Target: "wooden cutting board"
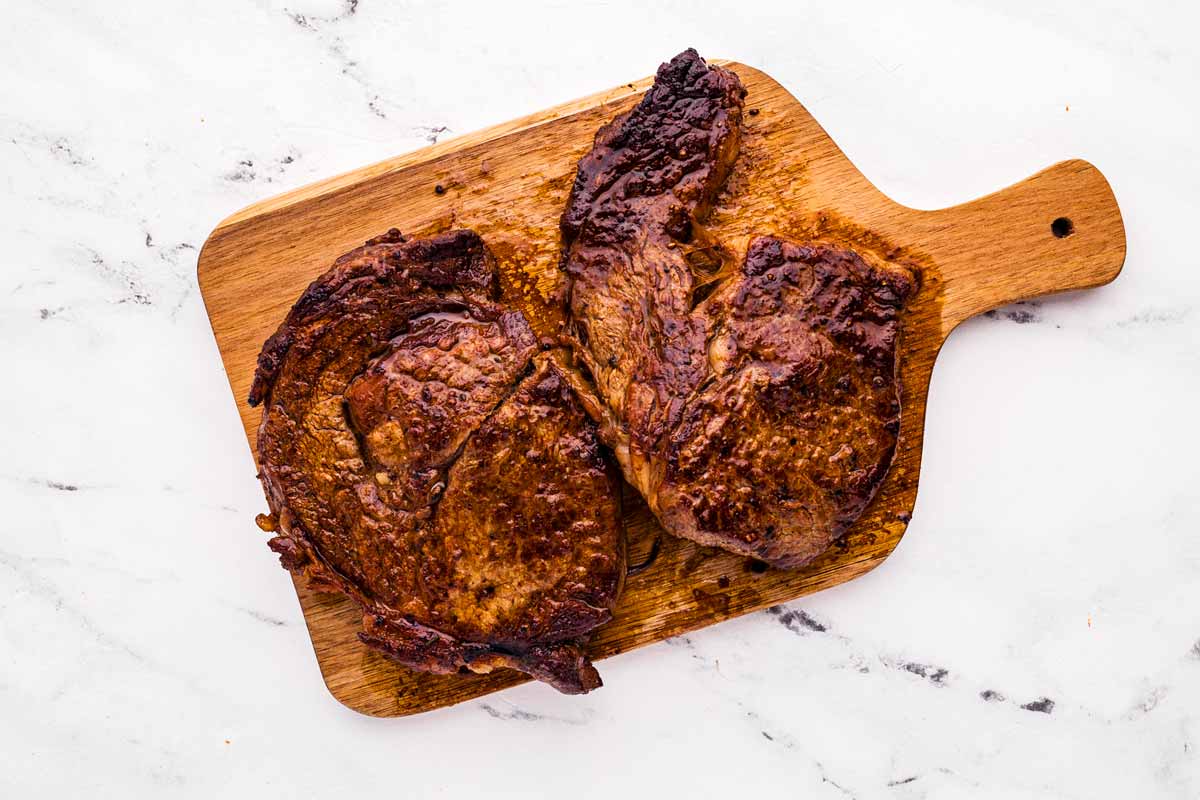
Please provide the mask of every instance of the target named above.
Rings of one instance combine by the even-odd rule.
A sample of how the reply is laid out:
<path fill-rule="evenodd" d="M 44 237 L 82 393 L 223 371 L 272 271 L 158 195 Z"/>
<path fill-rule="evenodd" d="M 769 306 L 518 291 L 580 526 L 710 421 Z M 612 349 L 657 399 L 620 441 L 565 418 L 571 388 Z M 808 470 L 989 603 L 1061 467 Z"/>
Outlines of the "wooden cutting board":
<path fill-rule="evenodd" d="M 1013 301 L 1104 284 L 1117 277 L 1125 257 L 1125 236 L 1119 208 L 1104 176 L 1086 161 L 1064 161 L 1002 191 L 954 208 L 922 212 L 893 203 L 863 177 L 798 101 L 766 74 L 742 64 L 728 63 L 748 88 L 742 156 L 707 227 L 740 252 L 755 233 L 841 242 L 871 257 L 911 265 L 921 272 L 922 287 L 905 316 L 902 353 L 903 413 L 898 455 L 877 498 L 851 531 L 808 567 L 792 573 L 765 569 L 763 564 L 666 536 L 634 493 L 626 491 L 630 565 L 649 564 L 628 579 L 613 621 L 598 631 L 589 648 L 593 658 L 603 658 L 845 582 L 876 567 L 893 551 L 904 532 L 916 499 L 928 383 L 935 358 L 950 330 L 967 318 Z M 255 203 L 219 224 L 198 258 L 199 282 L 251 449 L 261 413 L 245 403 L 259 349 L 309 282 L 341 254 L 393 226 L 414 237 L 463 226 L 478 231 L 498 257 L 505 294 L 545 333 L 559 318 L 548 299 L 557 285 L 558 222 L 579 158 L 588 150 L 598 127 L 635 104 L 652 80 L 648 78 Z M 356 639 L 361 615 L 348 600 L 296 586 L 325 682 L 337 700 L 363 713 L 388 717 L 416 713 L 466 700 L 524 681 L 519 673 L 437 676 L 408 671 L 368 649 Z M 263 581 L 272 579 L 273 560 L 263 538 Z"/>

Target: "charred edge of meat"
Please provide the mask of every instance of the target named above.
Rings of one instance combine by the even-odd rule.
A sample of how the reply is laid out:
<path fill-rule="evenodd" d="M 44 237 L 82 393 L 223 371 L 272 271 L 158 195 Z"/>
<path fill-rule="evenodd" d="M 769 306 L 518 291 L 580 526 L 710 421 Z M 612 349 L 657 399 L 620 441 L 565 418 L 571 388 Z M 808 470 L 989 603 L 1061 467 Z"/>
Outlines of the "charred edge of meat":
<path fill-rule="evenodd" d="M 364 282 L 389 282 L 400 268 L 408 267 L 412 277 L 436 289 L 455 289 L 497 301 L 500 294 L 499 276 L 492 266 L 490 256 L 482 240 L 473 230 L 454 230 L 425 239 L 409 241 L 395 227 L 384 234 L 368 240 L 364 245 L 338 258 L 333 266 L 309 284 L 283 321 L 261 350 L 248 399 L 249 406 L 256 407 L 268 398 L 271 388 L 298 329 L 321 317 L 338 314 L 346 295 L 361 290 Z M 354 269 L 341 270 L 337 267 L 354 263 Z"/>
<path fill-rule="evenodd" d="M 534 645 L 518 650 L 512 650 L 491 644 L 464 642 L 449 637 L 434 629 L 416 623 L 367 614 L 358 637 L 363 643 L 399 662 L 435 674 L 473 673 L 486 674 L 496 669 L 514 669 L 550 685 L 564 694 L 583 694 L 602 686 L 602 680 L 579 642 L 566 642 L 548 645 Z"/>
<path fill-rule="evenodd" d="M 569 249 L 592 217 L 602 217 L 600 237 L 619 235 L 621 207 L 629 197 L 646 198 L 674 192 L 679 205 L 673 205 L 662 222 L 670 236 L 683 243 L 690 240 L 693 223 L 703 220 L 733 166 L 739 146 L 740 125 L 745 89 L 734 72 L 706 64 L 694 49 L 688 49 L 659 67 L 654 84 L 634 109 L 598 130 L 592 151 L 580 161 L 566 208 L 560 220 L 565 266 Z"/>

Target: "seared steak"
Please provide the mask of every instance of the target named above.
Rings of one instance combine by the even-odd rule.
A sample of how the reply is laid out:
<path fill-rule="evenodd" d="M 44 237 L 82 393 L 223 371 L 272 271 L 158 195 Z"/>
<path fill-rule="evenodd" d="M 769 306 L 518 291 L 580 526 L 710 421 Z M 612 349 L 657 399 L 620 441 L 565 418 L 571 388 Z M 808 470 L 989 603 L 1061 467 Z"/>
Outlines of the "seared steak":
<path fill-rule="evenodd" d="M 780 567 L 796 567 L 813 559 L 857 519 L 876 492 L 892 460 L 899 428 L 900 406 L 896 376 L 897 313 L 912 285 L 906 273 L 874 269 L 853 252 L 822 245 L 798 245 L 769 236 L 751 242 L 741 273 L 717 290 L 698 311 L 708 320 L 707 377 L 688 398 L 680 418 L 662 447 L 664 469 L 656 494 L 658 515 L 667 529 L 697 541 L 757 557 Z"/>
<path fill-rule="evenodd" d="M 896 358 L 900 311 L 915 285 L 912 275 L 901 269 L 873 267 L 853 252 L 826 245 L 801 246 L 775 238 L 756 238 L 736 275 L 702 254 L 715 251 L 700 227 L 737 158 L 744 90 L 733 72 L 709 66 L 691 49 L 659 68 L 655 83 L 636 108 L 599 131 L 592 151 L 582 159 L 562 222 L 568 334 L 578 360 L 598 395 L 589 405 L 624 472 L 669 532 L 791 568 L 811 561 L 860 515 L 881 484 L 894 454 L 900 413 Z"/>
<path fill-rule="evenodd" d="M 320 588 L 345 592 L 364 609 L 364 641 L 410 667 L 440 673 L 511 666 L 567 692 L 583 692 L 600 685 L 599 676 L 580 648 L 588 632 L 609 619 L 625 570 L 618 486 L 589 421 L 552 353 L 542 353 L 525 317 L 496 303 L 498 286 L 493 259 L 477 234 L 458 231 L 407 243 L 396 231 L 342 257 L 307 289 L 261 353 L 249 403 L 266 403 L 257 441 L 262 479 L 272 514 L 261 524 L 279 533 L 269 542 L 285 566 Z"/>

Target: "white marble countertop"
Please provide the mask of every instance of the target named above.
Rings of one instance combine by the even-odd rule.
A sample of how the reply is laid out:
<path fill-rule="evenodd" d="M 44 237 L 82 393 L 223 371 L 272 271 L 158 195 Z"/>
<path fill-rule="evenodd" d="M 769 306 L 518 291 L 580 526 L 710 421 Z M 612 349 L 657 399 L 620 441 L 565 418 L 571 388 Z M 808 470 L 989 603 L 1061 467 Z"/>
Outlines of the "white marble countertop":
<path fill-rule="evenodd" d="M 322 0 L 105 3 L 9 3 L 0 35 L 0 203 L 4 248 L 0 285 L 0 348 L 6 379 L 0 410 L 0 797 L 337 796 L 498 797 L 1186 798 L 1200 795 L 1200 269 L 1194 237 L 1200 214 L 1200 61 L 1194 5 L 1043 1 L 1023 11 L 988 10 L 981 4 L 671 2 L 650 13 L 637 2 L 451 5 Z M 568 698 L 536 684 L 412 719 L 372 720 L 340 707 L 323 687 L 292 587 L 251 520 L 265 507 L 195 281 L 196 250 L 219 219 L 255 199 L 641 76 L 687 45 L 763 68 L 800 98 L 868 177 L 899 202 L 926 208 L 966 201 L 1070 156 L 1090 159 L 1110 178 L 1128 225 L 1129 260 L 1115 285 L 1002 312 L 962 325 L 943 348 L 931 387 L 921 490 L 911 528 L 893 557 L 865 578 L 789 605 L 787 613 L 759 613 L 602 663 L 603 690 Z"/>

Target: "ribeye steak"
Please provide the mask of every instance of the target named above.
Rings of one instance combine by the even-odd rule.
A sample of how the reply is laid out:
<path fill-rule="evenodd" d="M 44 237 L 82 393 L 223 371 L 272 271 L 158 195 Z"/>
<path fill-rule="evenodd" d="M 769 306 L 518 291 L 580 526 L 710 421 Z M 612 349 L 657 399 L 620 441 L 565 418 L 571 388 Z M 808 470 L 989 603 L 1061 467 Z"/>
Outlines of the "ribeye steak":
<path fill-rule="evenodd" d="M 596 434 L 553 352 L 542 352 L 524 316 L 499 304 L 494 261 L 478 235 L 459 230 L 422 240 L 406 241 L 395 230 L 342 257 L 307 289 L 261 352 L 249 402 L 265 404 L 258 440 L 261 476 L 272 514 L 261 523 L 278 534 L 269 542 L 285 566 L 321 588 L 349 594 L 363 609 L 364 641 L 410 667 L 436 673 L 514 667 L 567 692 L 584 692 L 601 684 L 580 646 L 589 632 L 609 619 L 624 575 L 624 548 L 616 473 L 607 463 Z"/>
<path fill-rule="evenodd" d="M 592 151 L 581 160 L 562 223 L 568 336 L 580 367 L 577 383 L 595 387 L 589 406 L 629 482 L 641 492 L 667 532 L 792 568 L 811 561 L 856 519 L 876 492 L 892 460 L 899 427 L 900 403 L 896 356 L 900 312 L 916 281 L 906 269 L 870 264 L 853 251 L 821 243 L 802 245 L 769 235 L 754 239 L 738 269 L 691 257 L 713 247 L 702 225 L 738 156 L 744 91 L 735 73 L 708 65 L 691 49 L 663 65 L 640 104 L 599 131 Z"/>

